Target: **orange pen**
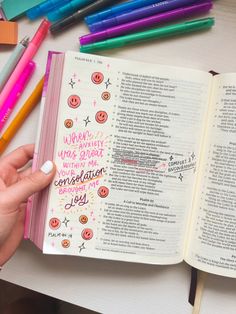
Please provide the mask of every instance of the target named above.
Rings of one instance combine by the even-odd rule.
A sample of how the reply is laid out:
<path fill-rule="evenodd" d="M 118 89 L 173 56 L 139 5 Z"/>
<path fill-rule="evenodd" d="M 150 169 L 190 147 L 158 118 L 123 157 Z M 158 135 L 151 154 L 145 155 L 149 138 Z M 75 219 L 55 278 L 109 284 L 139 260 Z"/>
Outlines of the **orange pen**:
<path fill-rule="evenodd" d="M 44 76 L 39 82 L 30 96 L 26 101 L 23 106 L 16 115 L 14 119 L 13 120 L 0 139 L 0 154 L 2 154 L 11 140 L 17 132 L 23 123 L 30 113 L 40 100 L 41 98 L 43 88 L 44 80 Z"/>

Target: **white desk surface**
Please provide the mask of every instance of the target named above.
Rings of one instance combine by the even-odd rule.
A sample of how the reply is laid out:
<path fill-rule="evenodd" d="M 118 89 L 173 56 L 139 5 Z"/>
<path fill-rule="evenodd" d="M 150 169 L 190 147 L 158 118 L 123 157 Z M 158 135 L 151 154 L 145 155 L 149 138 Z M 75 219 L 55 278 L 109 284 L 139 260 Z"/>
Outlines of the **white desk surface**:
<path fill-rule="evenodd" d="M 5 280 L 99 312 L 116 314 L 125 313 L 191 314 L 192 308 L 187 302 L 190 276 L 190 267 L 183 263 L 175 266 L 154 266 L 63 256 L 49 256 L 43 255 L 30 243 L 24 242 L 14 256 L 5 266 L 0 277 Z M 190 67 L 207 71 L 213 69 L 220 72 L 236 72 L 236 0 L 214 0 L 215 6 L 210 16 L 216 16 L 216 25 L 212 30 L 186 35 L 181 37 L 150 42 L 143 45 L 130 46 L 125 48 L 104 53 L 104 55 L 156 63 Z M 201 314 L 233 314 L 236 310 L 236 280 L 210 275 L 207 278 L 201 309 Z M 55 38 L 48 36 L 34 59 L 39 67 L 16 108 L 16 112 L 27 98 L 37 82 L 43 74 L 48 50 L 78 50 L 78 37 L 87 33 L 86 25 L 81 24 Z M 34 142 L 39 110 L 38 106 L 22 127 L 9 146 L 7 152 L 23 144 Z M 31 22 L 23 17 L 19 22 L 19 40 L 27 35 L 32 36 L 39 25 L 39 21 Z M 0 70 L 13 49 L 0 47 Z"/>

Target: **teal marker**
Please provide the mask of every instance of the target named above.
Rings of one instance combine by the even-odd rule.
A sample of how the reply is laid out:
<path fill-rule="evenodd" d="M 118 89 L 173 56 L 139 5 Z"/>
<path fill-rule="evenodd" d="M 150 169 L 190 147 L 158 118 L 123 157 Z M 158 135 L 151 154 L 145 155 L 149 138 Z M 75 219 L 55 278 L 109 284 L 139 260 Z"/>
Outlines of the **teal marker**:
<path fill-rule="evenodd" d="M 155 28 L 150 30 L 134 33 L 127 35 L 98 42 L 92 44 L 84 45 L 80 46 L 80 51 L 88 53 L 96 51 L 105 50 L 122 47 L 126 45 L 133 44 L 152 39 L 156 39 L 161 38 L 187 33 L 210 28 L 214 25 L 214 18 L 205 18 L 203 19 L 199 19 L 177 24 L 174 24 L 160 28 Z"/>

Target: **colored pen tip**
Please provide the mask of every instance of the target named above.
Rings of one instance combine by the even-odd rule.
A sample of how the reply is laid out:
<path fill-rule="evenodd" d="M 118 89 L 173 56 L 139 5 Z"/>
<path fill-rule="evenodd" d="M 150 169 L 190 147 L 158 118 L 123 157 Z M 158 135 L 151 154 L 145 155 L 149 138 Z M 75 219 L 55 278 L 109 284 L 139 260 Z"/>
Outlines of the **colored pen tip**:
<path fill-rule="evenodd" d="M 43 33 L 45 37 L 49 29 L 51 24 L 47 19 L 43 19 L 39 26 L 38 31 L 39 32 L 43 35 Z"/>
<path fill-rule="evenodd" d="M 51 34 L 55 35 L 59 33 L 60 33 L 61 30 L 63 30 L 69 26 L 70 26 L 70 23 L 69 24 L 68 21 L 70 22 L 71 19 L 71 15 L 70 17 L 65 18 L 54 23 L 50 26 L 50 30 Z"/>
<path fill-rule="evenodd" d="M 49 27 L 51 25 L 50 21 L 45 18 L 42 20 L 42 23 L 47 24 Z"/>
<path fill-rule="evenodd" d="M 51 22 L 46 19 L 43 19 L 40 25 L 40 28 L 45 28 L 43 29 L 48 30 L 50 28 Z"/>
<path fill-rule="evenodd" d="M 30 38 L 31 37 L 25 36 L 20 42 L 23 46 L 27 46 L 29 42 Z"/>
<path fill-rule="evenodd" d="M 55 23 L 51 25 L 50 30 L 51 34 L 55 35 L 56 34 L 58 33 L 60 28 L 59 29 L 58 23 Z"/>
<path fill-rule="evenodd" d="M 47 35 L 49 28 L 51 24 L 48 20 L 44 19 L 43 19 L 41 23 L 38 28 L 38 29 L 33 38 L 31 41 L 32 42 L 36 42 L 37 44 L 41 42 L 42 42 L 42 41 Z"/>
<path fill-rule="evenodd" d="M 62 31 L 63 29 L 63 31 L 68 28 L 72 26 L 76 26 L 76 23 L 78 22 L 82 22 L 82 20 L 77 21 L 76 17 L 76 14 L 78 13 L 75 13 L 67 17 L 54 23 L 50 26 L 50 31 L 52 35 L 56 35 Z"/>

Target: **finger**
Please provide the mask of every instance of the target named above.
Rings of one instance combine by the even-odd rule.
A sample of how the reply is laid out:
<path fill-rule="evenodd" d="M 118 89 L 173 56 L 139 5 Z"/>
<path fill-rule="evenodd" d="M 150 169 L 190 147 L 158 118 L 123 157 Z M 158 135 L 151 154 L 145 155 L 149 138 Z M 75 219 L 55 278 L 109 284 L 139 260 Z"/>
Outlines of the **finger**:
<path fill-rule="evenodd" d="M 18 171 L 19 180 L 23 179 L 24 177 L 29 176 L 32 172 L 32 167 L 30 167 L 26 169 L 19 172 Z"/>
<path fill-rule="evenodd" d="M 20 217 L 24 216 L 25 211 L 26 207 L 26 203 L 22 203 L 18 208 L 19 210 L 6 214 L 2 212 L 0 212 L 0 246 L 3 244 L 12 232 L 14 229 L 14 227 Z"/>
<path fill-rule="evenodd" d="M 8 187 L 4 192 L 0 192 L 0 209 L 3 214 L 4 211 L 7 215 L 13 211 L 17 210 L 18 205 L 26 200 L 30 196 L 36 192 L 40 191 L 50 184 L 56 172 L 56 168 L 55 164 L 51 161 L 46 161 L 40 169 L 26 177 L 14 184 Z"/>
<path fill-rule="evenodd" d="M 8 236 L 2 244 L 1 243 L 0 250 L 0 266 L 3 266 L 14 253 L 17 248 L 19 245 L 23 237 L 24 229 L 24 211 L 22 211 L 17 215 L 17 219 Z"/>
<path fill-rule="evenodd" d="M 8 166 L 7 167 L 11 166 L 15 168 L 15 169 L 19 169 L 23 167 L 28 161 L 32 159 L 34 151 L 34 144 L 27 144 L 29 145 L 24 145 L 18 148 L 4 157 L 0 160 L 0 168 L 3 168 L 4 170 L 4 166 Z"/>

